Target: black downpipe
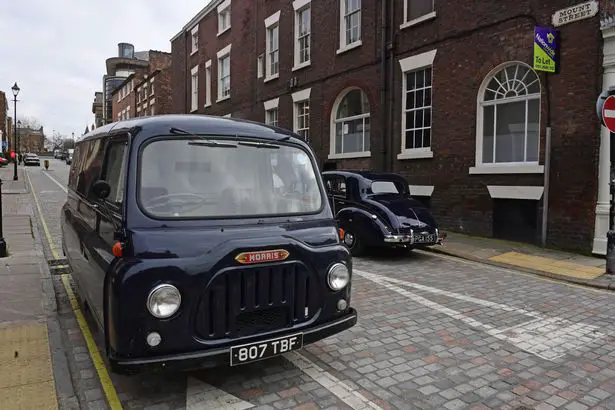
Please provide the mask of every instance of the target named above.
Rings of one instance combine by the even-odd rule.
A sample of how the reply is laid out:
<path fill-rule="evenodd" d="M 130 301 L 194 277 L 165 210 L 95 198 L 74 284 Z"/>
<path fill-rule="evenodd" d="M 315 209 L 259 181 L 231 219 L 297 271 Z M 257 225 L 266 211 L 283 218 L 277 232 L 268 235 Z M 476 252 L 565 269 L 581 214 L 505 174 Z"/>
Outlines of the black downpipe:
<path fill-rule="evenodd" d="M 380 77 L 381 79 L 380 94 L 381 128 L 381 136 L 380 141 L 382 141 L 381 151 L 382 155 L 382 166 L 380 168 L 384 171 L 387 167 L 388 158 L 386 142 L 387 128 L 387 121 L 385 121 L 387 114 L 387 78 L 386 71 L 387 49 L 387 4 L 390 0 L 381 0 L 381 33 L 380 68 Z"/>
<path fill-rule="evenodd" d="M 394 170 L 395 153 L 394 146 L 394 128 L 393 124 L 394 120 L 394 111 L 393 107 L 394 97 L 394 87 L 395 67 L 394 54 L 395 32 L 395 12 L 394 1 L 389 2 L 389 15 L 390 33 L 389 42 L 387 46 L 389 59 L 388 98 L 387 104 L 388 110 L 388 116 L 387 121 L 388 125 L 389 159 L 388 170 L 393 173 Z"/>

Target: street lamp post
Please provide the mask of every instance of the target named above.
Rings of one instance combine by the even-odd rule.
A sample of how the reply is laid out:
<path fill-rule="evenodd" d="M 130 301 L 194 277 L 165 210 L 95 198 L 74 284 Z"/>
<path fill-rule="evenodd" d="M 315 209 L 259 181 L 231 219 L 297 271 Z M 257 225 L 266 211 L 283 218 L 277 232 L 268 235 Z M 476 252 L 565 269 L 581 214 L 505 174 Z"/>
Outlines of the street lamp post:
<path fill-rule="evenodd" d="M 18 149 L 17 142 L 17 116 L 16 114 L 17 96 L 20 90 L 16 82 L 11 89 L 13 93 L 14 97 L 14 135 L 15 146 L 14 149 L 15 154 L 14 163 L 14 171 L 13 180 L 16 181 L 18 180 L 17 167 L 17 147 Z"/>

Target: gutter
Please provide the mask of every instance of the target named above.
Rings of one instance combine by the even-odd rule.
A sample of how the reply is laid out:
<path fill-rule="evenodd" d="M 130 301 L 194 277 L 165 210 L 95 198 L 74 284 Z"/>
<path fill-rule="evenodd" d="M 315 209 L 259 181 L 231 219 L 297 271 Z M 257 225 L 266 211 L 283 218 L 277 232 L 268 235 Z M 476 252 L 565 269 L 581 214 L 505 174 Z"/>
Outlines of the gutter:
<path fill-rule="evenodd" d="M 380 88 L 381 125 L 381 141 L 384 143 L 381 149 L 382 159 L 382 164 L 381 169 L 385 170 L 387 166 L 388 158 L 387 154 L 386 141 L 385 137 L 387 133 L 387 123 L 385 120 L 387 113 L 387 101 L 386 97 L 387 79 L 386 72 L 387 24 L 386 12 L 389 0 L 381 0 L 381 29 L 380 72 L 381 83 Z"/>

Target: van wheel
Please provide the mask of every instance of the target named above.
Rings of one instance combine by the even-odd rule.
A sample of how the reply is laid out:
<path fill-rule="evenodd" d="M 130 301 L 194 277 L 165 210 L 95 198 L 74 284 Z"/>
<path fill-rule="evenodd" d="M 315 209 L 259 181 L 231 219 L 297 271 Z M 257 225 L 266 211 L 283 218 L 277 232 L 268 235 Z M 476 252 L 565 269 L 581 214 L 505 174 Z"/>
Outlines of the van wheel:
<path fill-rule="evenodd" d="M 363 243 L 357 235 L 350 231 L 346 230 L 343 241 L 345 245 L 349 248 L 350 251 L 353 256 L 359 256 L 363 254 L 365 250 Z"/>

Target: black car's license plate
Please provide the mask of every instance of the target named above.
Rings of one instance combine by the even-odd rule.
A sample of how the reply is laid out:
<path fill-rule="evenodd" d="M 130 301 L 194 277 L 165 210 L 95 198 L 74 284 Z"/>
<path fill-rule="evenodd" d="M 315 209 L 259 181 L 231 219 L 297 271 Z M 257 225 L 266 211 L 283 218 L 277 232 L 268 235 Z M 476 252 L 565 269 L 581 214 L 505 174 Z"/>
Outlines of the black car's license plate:
<path fill-rule="evenodd" d="M 434 234 L 429 234 L 423 235 L 419 234 L 414 236 L 414 242 L 417 243 L 427 243 L 436 242 L 436 238 Z"/>
<path fill-rule="evenodd" d="M 301 349 L 303 346 L 303 333 L 293 335 L 237 346 L 231 347 L 230 356 L 230 365 L 233 366 L 252 362 L 262 360 L 288 352 Z"/>

